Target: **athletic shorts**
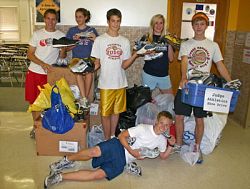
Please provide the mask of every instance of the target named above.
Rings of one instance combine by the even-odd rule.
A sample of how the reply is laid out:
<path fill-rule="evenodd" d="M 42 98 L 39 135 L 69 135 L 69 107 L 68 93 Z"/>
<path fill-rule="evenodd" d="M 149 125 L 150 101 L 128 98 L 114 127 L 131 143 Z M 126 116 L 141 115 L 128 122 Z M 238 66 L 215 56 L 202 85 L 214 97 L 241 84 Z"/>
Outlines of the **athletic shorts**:
<path fill-rule="evenodd" d="M 100 89 L 100 95 L 101 103 L 100 101 L 101 116 L 109 116 L 113 114 L 118 114 L 126 111 L 126 89 L 124 88 L 120 89 Z"/>
<path fill-rule="evenodd" d="M 166 90 L 172 88 L 172 87 L 171 83 L 170 78 L 169 76 L 161 77 L 153 76 L 149 74 L 148 74 L 143 71 L 142 74 L 143 85 L 146 86 L 150 87 L 150 90 L 154 90 L 157 87 L 162 90 Z"/>
<path fill-rule="evenodd" d="M 28 70 L 26 74 L 25 89 L 25 100 L 27 101 L 31 104 L 33 104 L 33 103 L 36 99 L 40 93 L 40 89 L 39 91 L 38 86 L 42 86 L 47 83 L 47 75 L 43 74 L 39 74 Z"/>
<path fill-rule="evenodd" d="M 122 173 L 126 164 L 125 151 L 123 146 L 117 138 L 112 138 L 112 139 L 99 143 L 98 146 L 100 147 L 101 151 L 101 156 L 99 157 L 94 157 L 92 160 L 92 167 L 95 168 L 100 167 L 106 174 L 108 180 L 110 180 L 116 177 Z"/>
<path fill-rule="evenodd" d="M 194 116 L 197 118 L 200 118 L 207 117 L 207 112 L 202 109 L 204 108 L 200 107 L 194 107 L 190 105 L 183 103 L 182 104 L 181 97 L 181 89 L 178 89 L 177 93 L 175 97 L 174 104 L 174 110 L 176 115 L 180 115 L 189 116 L 191 115 L 193 109 Z"/>

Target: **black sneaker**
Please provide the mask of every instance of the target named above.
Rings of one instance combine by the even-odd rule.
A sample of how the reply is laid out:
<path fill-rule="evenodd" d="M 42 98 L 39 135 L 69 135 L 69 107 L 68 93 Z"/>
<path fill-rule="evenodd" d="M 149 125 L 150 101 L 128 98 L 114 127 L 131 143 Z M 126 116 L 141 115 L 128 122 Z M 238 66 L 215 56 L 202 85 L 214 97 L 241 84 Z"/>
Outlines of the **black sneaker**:
<path fill-rule="evenodd" d="M 59 39 L 53 39 L 52 46 L 56 48 L 65 47 L 77 45 L 79 42 L 78 40 L 72 40 L 65 37 L 63 37 Z"/>
<path fill-rule="evenodd" d="M 47 176 L 44 181 L 44 188 L 46 189 L 53 185 L 57 184 L 61 182 L 62 182 L 62 176 L 60 172 L 53 172 L 53 173 Z"/>

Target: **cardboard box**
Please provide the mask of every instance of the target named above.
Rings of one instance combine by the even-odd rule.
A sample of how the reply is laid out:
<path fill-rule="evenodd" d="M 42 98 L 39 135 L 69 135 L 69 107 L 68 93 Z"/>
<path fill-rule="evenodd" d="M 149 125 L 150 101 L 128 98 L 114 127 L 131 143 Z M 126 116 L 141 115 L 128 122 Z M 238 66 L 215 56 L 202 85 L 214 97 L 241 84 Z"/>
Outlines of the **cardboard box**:
<path fill-rule="evenodd" d="M 52 156 L 62 156 L 74 153 L 82 149 L 87 148 L 87 134 L 89 122 L 89 119 L 82 122 L 76 122 L 71 130 L 64 134 L 56 134 L 44 128 L 43 128 L 41 120 L 36 121 L 35 124 L 36 128 L 35 132 L 36 138 L 36 147 L 37 155 Z"/>
<path fill-rule="evenodd" d="M 72 85 L 77 85 L 76 75 L 68 68 L 62 67 L 53 67 L 53 71 L 52 72 L 48 72 L 47 77 L 47 81 L 50 85 L 54 85 L 56 81 L 60 80 L 63 76 L 67 82 L 69 86 Z M 90 92 L 89 98 L 91 99 L 88 99 L 92 102 L 94 98 L 94 78 L 93 76 L 93 80 Z"/>

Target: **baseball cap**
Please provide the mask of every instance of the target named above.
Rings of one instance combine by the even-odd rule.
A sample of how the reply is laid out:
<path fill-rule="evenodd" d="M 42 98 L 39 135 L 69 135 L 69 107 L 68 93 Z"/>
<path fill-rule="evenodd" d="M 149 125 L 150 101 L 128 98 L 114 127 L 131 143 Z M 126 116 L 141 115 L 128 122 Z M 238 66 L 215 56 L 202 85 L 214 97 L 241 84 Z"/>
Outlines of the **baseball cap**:
<path fill-rule="evenodd" d="M 208 26 L 209 20 L 209 19 L 207 15 L 205 13 L 201 12 L 197 12 L 192 18 L 192 24 L 195 20 L 199 19 L 200 20 L 205 20 Z"/>

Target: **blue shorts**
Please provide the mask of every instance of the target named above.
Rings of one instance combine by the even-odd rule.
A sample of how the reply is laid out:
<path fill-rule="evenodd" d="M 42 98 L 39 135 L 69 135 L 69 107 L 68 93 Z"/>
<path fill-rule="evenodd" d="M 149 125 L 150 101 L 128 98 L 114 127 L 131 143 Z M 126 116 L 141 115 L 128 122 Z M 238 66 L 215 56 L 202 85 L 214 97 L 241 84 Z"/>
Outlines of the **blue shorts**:
<path fill-rule="evenodd" d="M 142 74 L 143 85 L 146 86 L 150 87 L 150 90 L 154 90 L 157 87 L 162 90 L 166 90 L 172 88 L 172 87 L 171 83 L 170 78 L 169 76 L 161 77 L 151 76 L 153 75 L 148 74 L 143 71 Z"/>
<path fill-rule="evenodd" d="M 125 153 L 124 147 L 123 146 L 117 138 L 113 138 L 109 140 L 99 143 L 98 146 L 100 147 L 101 151 L 101 156 L 99 157 L 94 157 L 92 161 L 92 167 L 95 168 L 99 167 L 105 172 L 107 176 L 106 178 L 109 180 L 113 179 L 114 178 L 122 173 L 126 164 Z"/>

